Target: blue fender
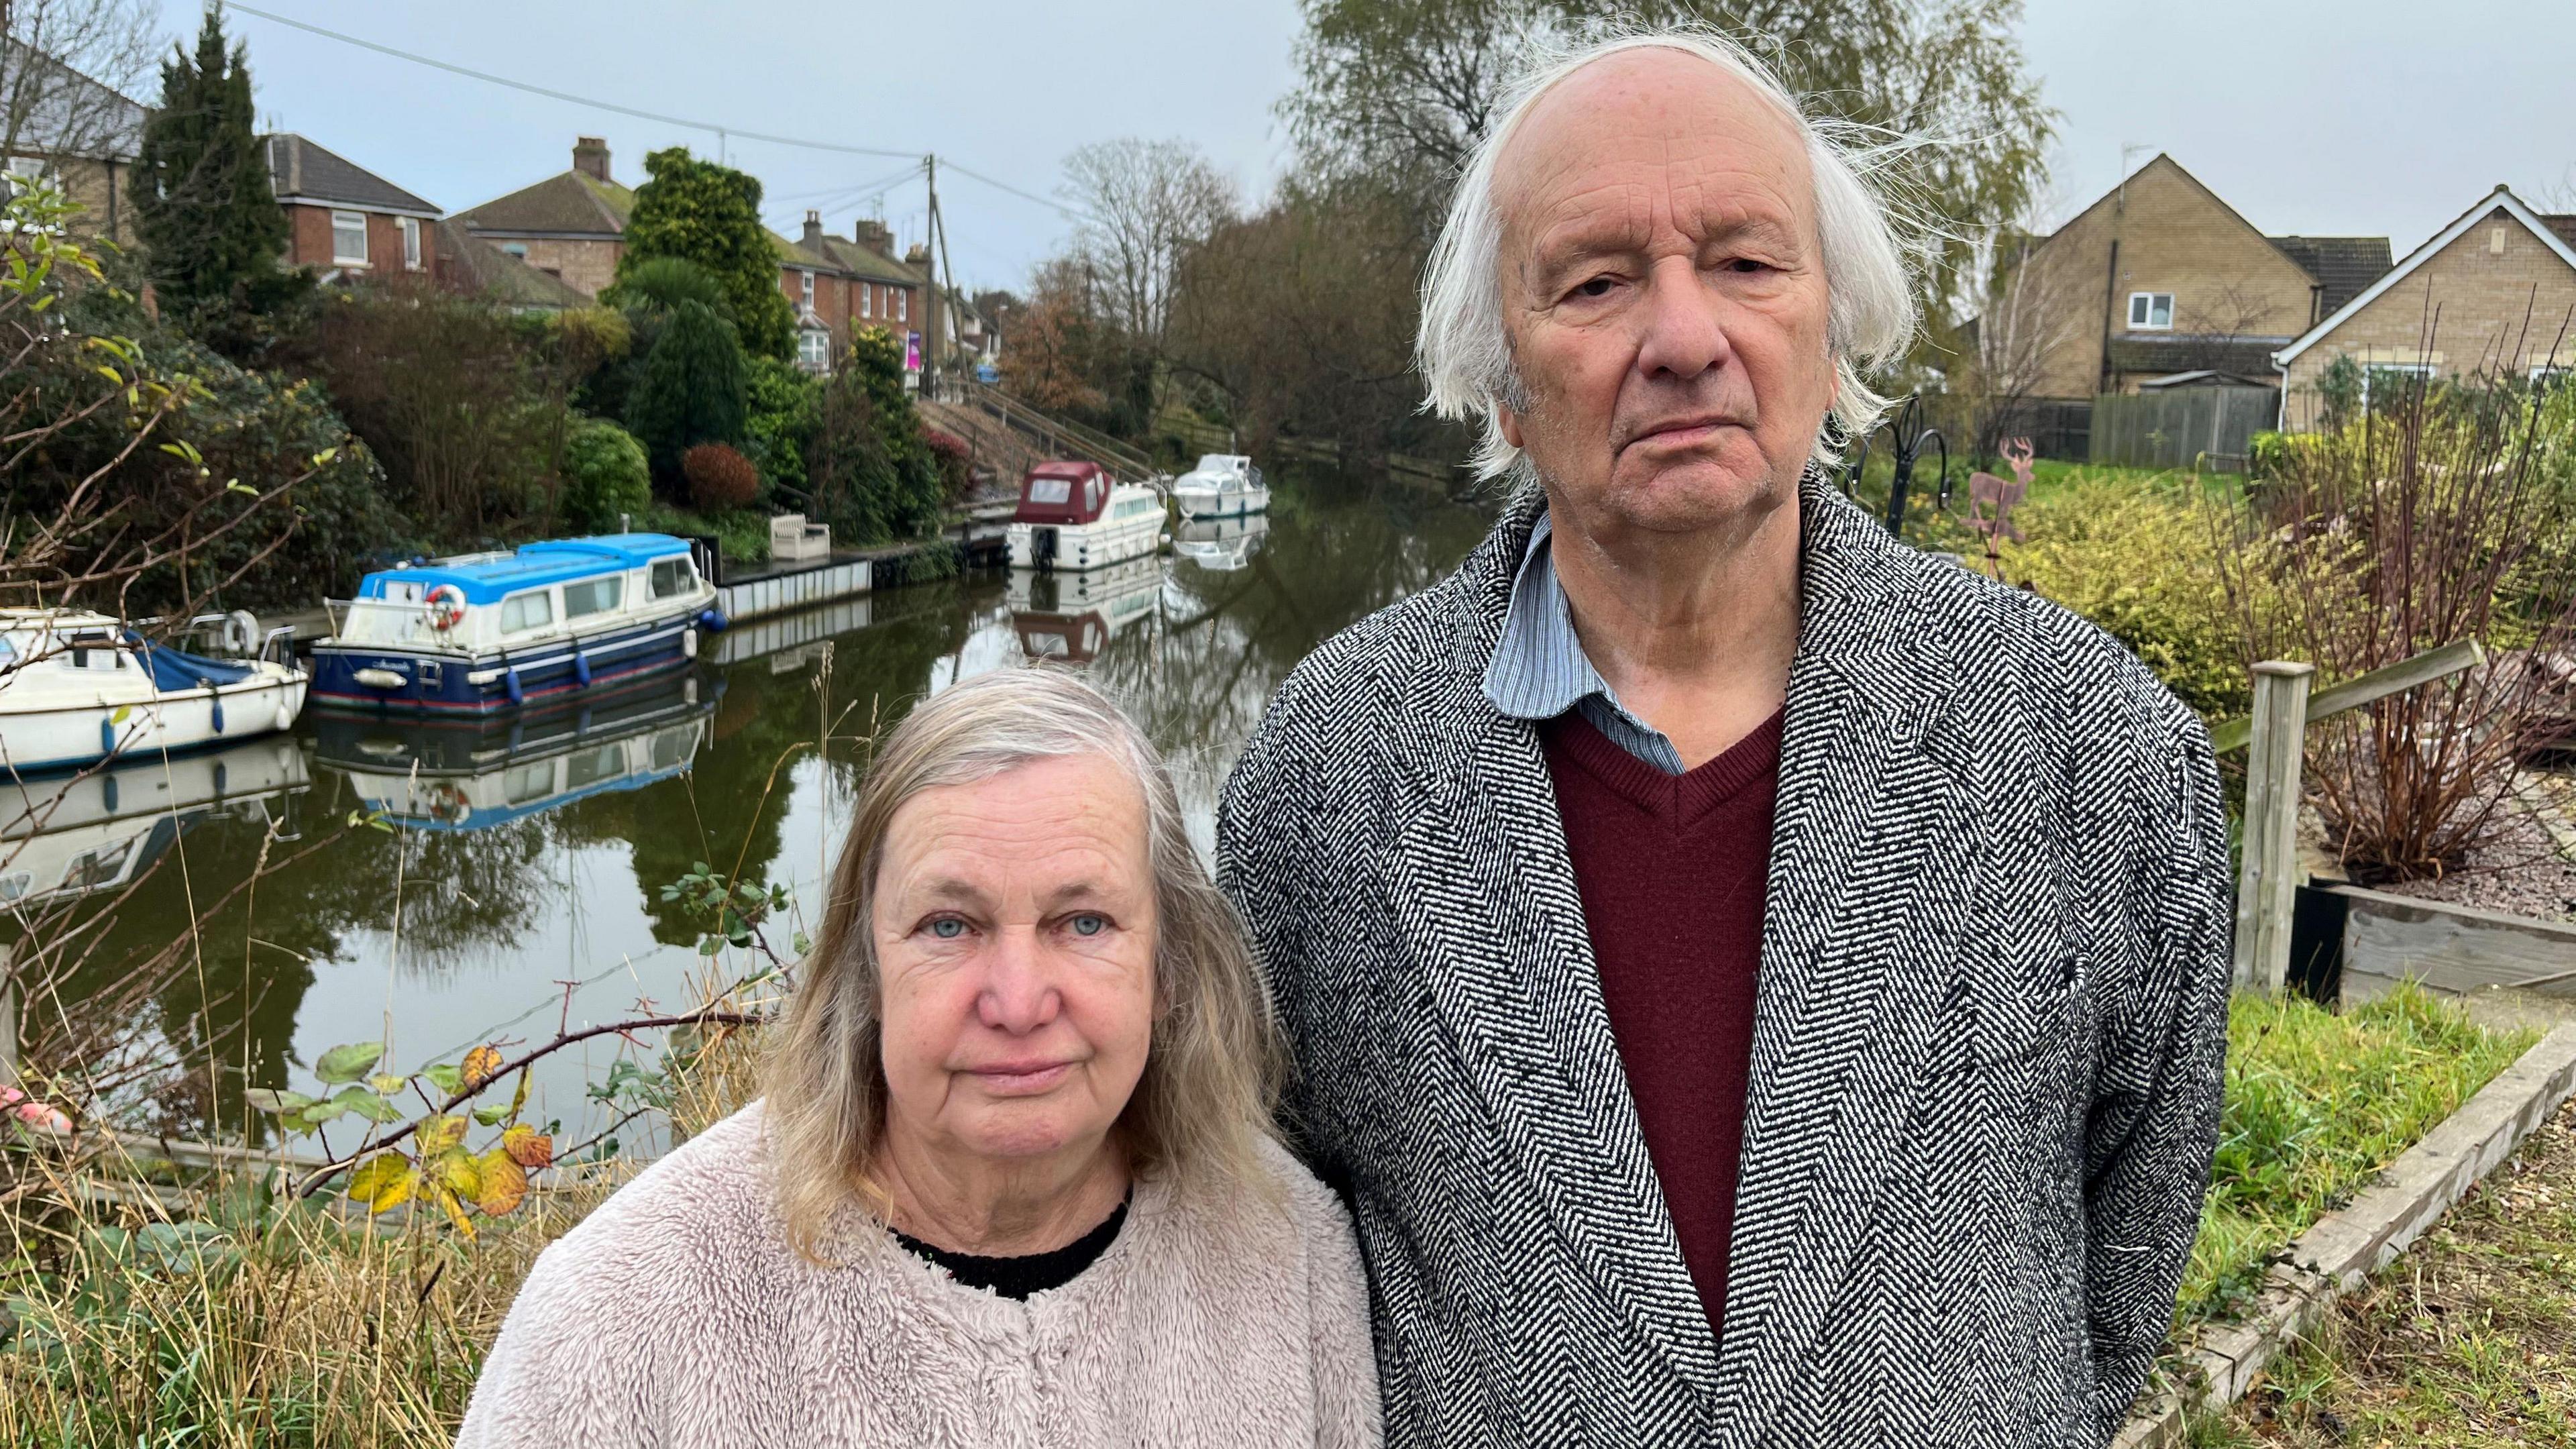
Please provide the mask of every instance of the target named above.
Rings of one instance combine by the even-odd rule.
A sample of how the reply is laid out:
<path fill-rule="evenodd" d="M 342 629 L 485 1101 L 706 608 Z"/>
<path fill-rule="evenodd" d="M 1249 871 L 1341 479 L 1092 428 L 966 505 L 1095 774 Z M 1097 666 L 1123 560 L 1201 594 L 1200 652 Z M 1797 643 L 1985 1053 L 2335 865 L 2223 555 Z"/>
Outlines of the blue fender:
<path fill-rule="evenodd" d="M 519 670 L 514 665 L 506 669 L 504 676 L 505 692 L 512 706 L 524 703 L 524 690 Z"/>
<path fill-rule="evenodd" d="M 697 616 L 698 623 L 710 633 L 721 633 L 728 627 L 729 621 L 720 609 L 710 606 Z"/>
<path fill-rule="evenodd" d="M 220 737 L 225 731 L 225 721 L 222 701 L 220 695 L 211 697 L 211 721 L 213 734 Z"/>
<path fill-rule="evenodd" d="M 116 752 L 117 744 L 112 717 L 102 717 L 100 724 L 100 749 L 103 757 L 111 756 Z"/>
<path fill-rule="evenodd" d="M 574 657 L 574 673 L 577 684 L 586 688 L 592 681 L 592 670 L 586 654 L 577 652 Z"/>

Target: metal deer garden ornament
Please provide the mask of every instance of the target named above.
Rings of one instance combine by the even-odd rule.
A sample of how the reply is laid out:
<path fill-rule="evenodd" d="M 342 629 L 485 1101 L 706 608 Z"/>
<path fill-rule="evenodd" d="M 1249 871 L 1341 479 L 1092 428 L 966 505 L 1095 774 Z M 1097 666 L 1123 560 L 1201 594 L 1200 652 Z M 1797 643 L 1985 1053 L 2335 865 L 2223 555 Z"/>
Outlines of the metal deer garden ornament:
<path fill-rule="evenodd" d="M 1908 397 L 1877 427 L 1863 435 L 1842 484 L 1848 497 L 1862 474 L 1872 439 L 1881 431 L 1887 432 L 1894 446 L 1894 466 L 1884 522 L 1892 535 L 1901 533 L 1916 463 L 1926 449 L 1937 445 L 1941 460 L 1935 509 L 1946 513 L 1951 491 L 1946 439 L 1940 431 L 1926 424 L 1920 395 Z"/>
<path fill-rule="evenodd" d="M 1969 479 L 1969 526 L 1991 545 L 2001 536 L 2017 543 L 2023 541 L 2023 534 L 2010 520 L 2010 510 L 2025 498 L 2032 480 L 2034 450 L 2030 438 L 2005 439 L 1998 449 L 2015 474 L 2011 481 L 1980 470 Z M 1980 505 L 1992 511 L 1981 515 Z"/>

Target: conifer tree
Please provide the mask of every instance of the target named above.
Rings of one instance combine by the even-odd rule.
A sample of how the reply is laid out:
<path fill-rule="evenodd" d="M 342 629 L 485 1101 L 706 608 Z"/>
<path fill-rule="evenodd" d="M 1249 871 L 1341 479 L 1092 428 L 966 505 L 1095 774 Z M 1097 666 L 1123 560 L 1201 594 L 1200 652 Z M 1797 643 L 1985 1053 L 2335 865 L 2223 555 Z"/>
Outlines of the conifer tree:
<path fill-rule="evenodd" d="M 147 121 L 137 164 L 137 229 L 148 250 L 149 273 L 164 304 L 192 322 L 261 306 L 273 291 L 289 236 L 288 219 L 276 200 L 258 136 L 245 46 L 235 43 L 228 50 L 218 9 L 209 6 L 193 57 L 178 51 L 163 65 L 161 102 Z"/>
<path fill-rule="evenodd" d="M 745 358 L 730 323 L 700 301 L 680 301 L 654 343 L 626 406 L 627 427 L 649 452 L 656 477 L 668 487 L 678 488 L 681 455 L 690 447 L 709 442 L 736 444 L 742 440 L 746 409 Z"/>

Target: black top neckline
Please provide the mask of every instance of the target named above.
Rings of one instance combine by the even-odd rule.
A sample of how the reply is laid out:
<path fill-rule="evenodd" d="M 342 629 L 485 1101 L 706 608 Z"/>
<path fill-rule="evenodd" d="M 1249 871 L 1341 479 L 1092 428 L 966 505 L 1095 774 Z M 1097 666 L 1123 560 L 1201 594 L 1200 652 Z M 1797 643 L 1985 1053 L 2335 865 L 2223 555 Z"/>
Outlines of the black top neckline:
<path fill-rule="evenodd" d="M 1066 1246 L 1034 1255 L 984 1256 L 943 1250 L 896 1230 L 892 1235 L 904 1249 L 945 1270 L 959 1284 L 1017 1301 L 1064 1286 L 1090 1267 L 1114 1242 L 1128 1213 L 1129 1199 L 1124 1198 L 1100 1225 Z"/>

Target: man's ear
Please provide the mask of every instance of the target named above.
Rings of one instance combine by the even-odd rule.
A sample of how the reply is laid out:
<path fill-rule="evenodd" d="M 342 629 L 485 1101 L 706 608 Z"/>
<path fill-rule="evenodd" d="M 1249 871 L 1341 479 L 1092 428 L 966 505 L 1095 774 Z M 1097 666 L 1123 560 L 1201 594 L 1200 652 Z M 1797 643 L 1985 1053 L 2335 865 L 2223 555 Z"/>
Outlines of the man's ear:
<path fill-rule="evenodd" d="M 1516 412 L 1507 406 L 1494 404 L 1494 417 L 1506 442 L 1515 449 L 1524 447 L 1521 420 Z"/>

